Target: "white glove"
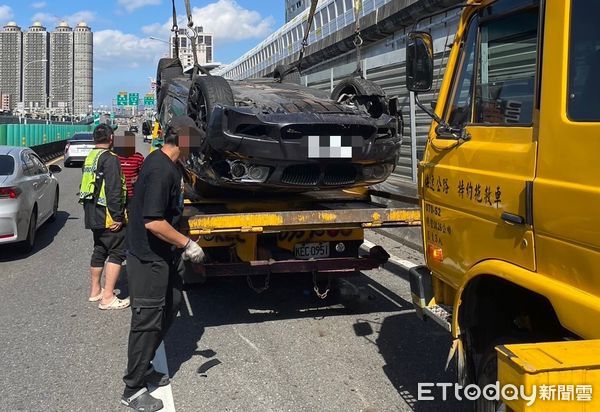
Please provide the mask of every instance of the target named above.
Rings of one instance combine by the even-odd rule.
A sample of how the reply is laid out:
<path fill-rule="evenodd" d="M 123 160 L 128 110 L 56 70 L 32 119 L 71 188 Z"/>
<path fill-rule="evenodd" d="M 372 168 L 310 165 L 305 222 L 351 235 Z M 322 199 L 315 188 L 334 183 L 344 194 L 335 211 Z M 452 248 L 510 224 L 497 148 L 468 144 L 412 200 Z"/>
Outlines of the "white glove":
<path fill-rule="evenodd" d="M 197 243 L 190 239 L 186 245 L 182 254 L 182 259 L 187 261 L 188 260 L 194 263 L 203 263 L 205 255 L 201 247 Z"/>

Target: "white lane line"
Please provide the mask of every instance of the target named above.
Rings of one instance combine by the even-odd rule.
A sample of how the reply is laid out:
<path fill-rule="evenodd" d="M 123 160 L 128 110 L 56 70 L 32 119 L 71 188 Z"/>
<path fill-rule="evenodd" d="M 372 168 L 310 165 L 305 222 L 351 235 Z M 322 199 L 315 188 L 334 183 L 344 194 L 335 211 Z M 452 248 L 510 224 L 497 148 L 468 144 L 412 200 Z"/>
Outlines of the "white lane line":
<path fill-rule="evenodd" d="M 412 268 L 417 266 L 418 265 L 414 263 L 404 259 L 402 259 L 393 255 L 390 255 L 389 261 L 391 261 L 397 265 L 408 271 Z M 371 248 L 377 245 L 367 240 L 364 240 L 363 245 L 360 247 L 367 251 Z"/>
<path fill-rule="evenodd" d="M 188 312 L 189 316 L 194 316 L 186 291 L 183 291 L 183 295 L 184 299 Z"/>
<path fill-rule="evenodd" d="M 160 410 L 163 412 L 175 412 L 175 408 L 171 385 L 171 384 L 165 386 L 157 388 L 151 392 L 152 396 L 162 400 L 164 407 Z M 161 373 L 168 375 L 168 368 L 165 349 L 164 347 L 164 343 L 163 341 L 157 350 L 154 358 L 152 362 L 155 370 Z"/>
<path fill-rule="evenodd" d="M 372 289 L 378 293 L 383 297 L 395 305 L 400 308 L 406 307 L 402 305 L 398 302 L 371 284 L 367 285 Z M 416 309 L 406 309 L 408 310 L 403 310 L 397 313 L 399 314 L 403 314 L 414 313 Z"/>

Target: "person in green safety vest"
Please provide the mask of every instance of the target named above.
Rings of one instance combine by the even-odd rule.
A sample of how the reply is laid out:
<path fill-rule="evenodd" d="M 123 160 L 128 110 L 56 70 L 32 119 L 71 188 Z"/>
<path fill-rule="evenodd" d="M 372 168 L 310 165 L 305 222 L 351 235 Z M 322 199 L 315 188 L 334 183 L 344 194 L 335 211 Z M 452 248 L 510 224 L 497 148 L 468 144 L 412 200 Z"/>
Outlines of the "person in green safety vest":
<path fill-rule="evenodd" d="M 122 264 L 125 259 L 125 232 L 126 214 L 125 207 L 127 195 L 125 180 L 121 170 L 118 158 L 111 150 L 114 137 L 112 128 L 106 124 L 99 124 L 94 130 L 93 135 L 95 143 L 95 147 L 85 159 L 80 189 L 80 195 L 79 202 L 83 205 L 85 218 L 85 227 L 93 232 L 94 247 L 90 263 L 91 284 L 89 302 L 99 302 L 99 308 L 103 310 L 116 309 L 123 309 L 129 307 L 129 299 L 119 299 L 114 293 L 114 289 L 120 274 Z M 105 276 L 105 286 L 101 288 L 101 281 L 102 271 Z"/>

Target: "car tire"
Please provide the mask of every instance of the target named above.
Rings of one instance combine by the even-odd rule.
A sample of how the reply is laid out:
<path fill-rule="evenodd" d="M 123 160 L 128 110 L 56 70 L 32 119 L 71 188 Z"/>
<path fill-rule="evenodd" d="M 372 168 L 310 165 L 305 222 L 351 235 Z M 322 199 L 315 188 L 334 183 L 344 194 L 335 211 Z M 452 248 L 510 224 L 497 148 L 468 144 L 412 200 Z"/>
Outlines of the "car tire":
<path fill-rule="evenodd" d="M 59 187 L 57 186 L 55 193 L 55 197 L 53 203 L 53 212 L 49 219 L 49 221 L 53 222 L 56 221 L 58 213 L 59 197 Z"/>
<path fill-rule="evenodd" d="M 29 222 L 27 236 L 25 240 L 20 243 L 19 248 L 23 253 L 30 253 L 33 249 L 35 242 L 36 233 L 37 227 L 37 207 L 34 206 Z"/>
<path fill-rule="evenodd" d="M 359 105 L 364 106 L 368 113 L 374 118 L 378 118 L 385 114 L 389 114 L 389 110 L 386 99 L 385 93 L 381 87 L 375 83 L 365 79 L 353 77 L 342 79 L 334 89 L 331 94 L 332 100 L 337 101 L 345 95 L 353 95 L 355 100 Z"/>
<path fill-rule="evenodd" d="M 229 106 L 233 106 L 235 102 L 231 87 L 226 79 L 220 76 L 199 76 L 194 79 L 190 89 L 188 100 L 188 114 L 196 123 L 200 127 L 205 129 L 209 123 L 213 111 L 216 105 Z"/>
<path fill-rule="evenodd" d="M 64 167 L 66 168 L 70 168 L 71 166 L 71 162 L 69 161 L 64 161 Z"/>
<path fill-rule="evenodd" d="M 170 80 L 176 77 L 183 76 L 183 68 L 179 59 L 177 58 L 161 58 L 158 63 L 157 75 L 156 80 L 157 110 L 160 113 L 163 101 L 167 94 L 167 87 Z"/>
<path fill-rule="evenodd" d="M 290 83 L 297 84 L 301 84 L 301 76 L 299 71 L 297 67 L 287 73 L 286 72 L 291 68 L 287 65 L 277 65 L 274 70 L 273 75 L 274 79 L 280 82 Z"/>

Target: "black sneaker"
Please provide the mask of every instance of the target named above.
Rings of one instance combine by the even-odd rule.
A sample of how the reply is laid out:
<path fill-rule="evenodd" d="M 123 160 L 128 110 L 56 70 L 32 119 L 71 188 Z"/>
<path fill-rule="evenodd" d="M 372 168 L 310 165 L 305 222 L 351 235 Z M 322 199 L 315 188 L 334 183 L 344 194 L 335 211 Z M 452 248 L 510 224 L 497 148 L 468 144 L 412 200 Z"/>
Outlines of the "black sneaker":
<path fill-rule="evenodd" d="M 151 373 L 150 373 L 145 377 L 146 383 L 150 385 L 159 387 L 166 386 L 170 384 L 170 380 L 168 375 L 164 374 L 161 373 L 153 369 Z"/>
<path fill-rule="evenodd" d="M 150 395 L 146 388 L 144 388 L 129 397 L 124 396 L 121 400 L 122 404 L 135 410 L 139 412 L 156 412 L 163 409 L 163 402 L 159 399 L 157 399 Z"/>

